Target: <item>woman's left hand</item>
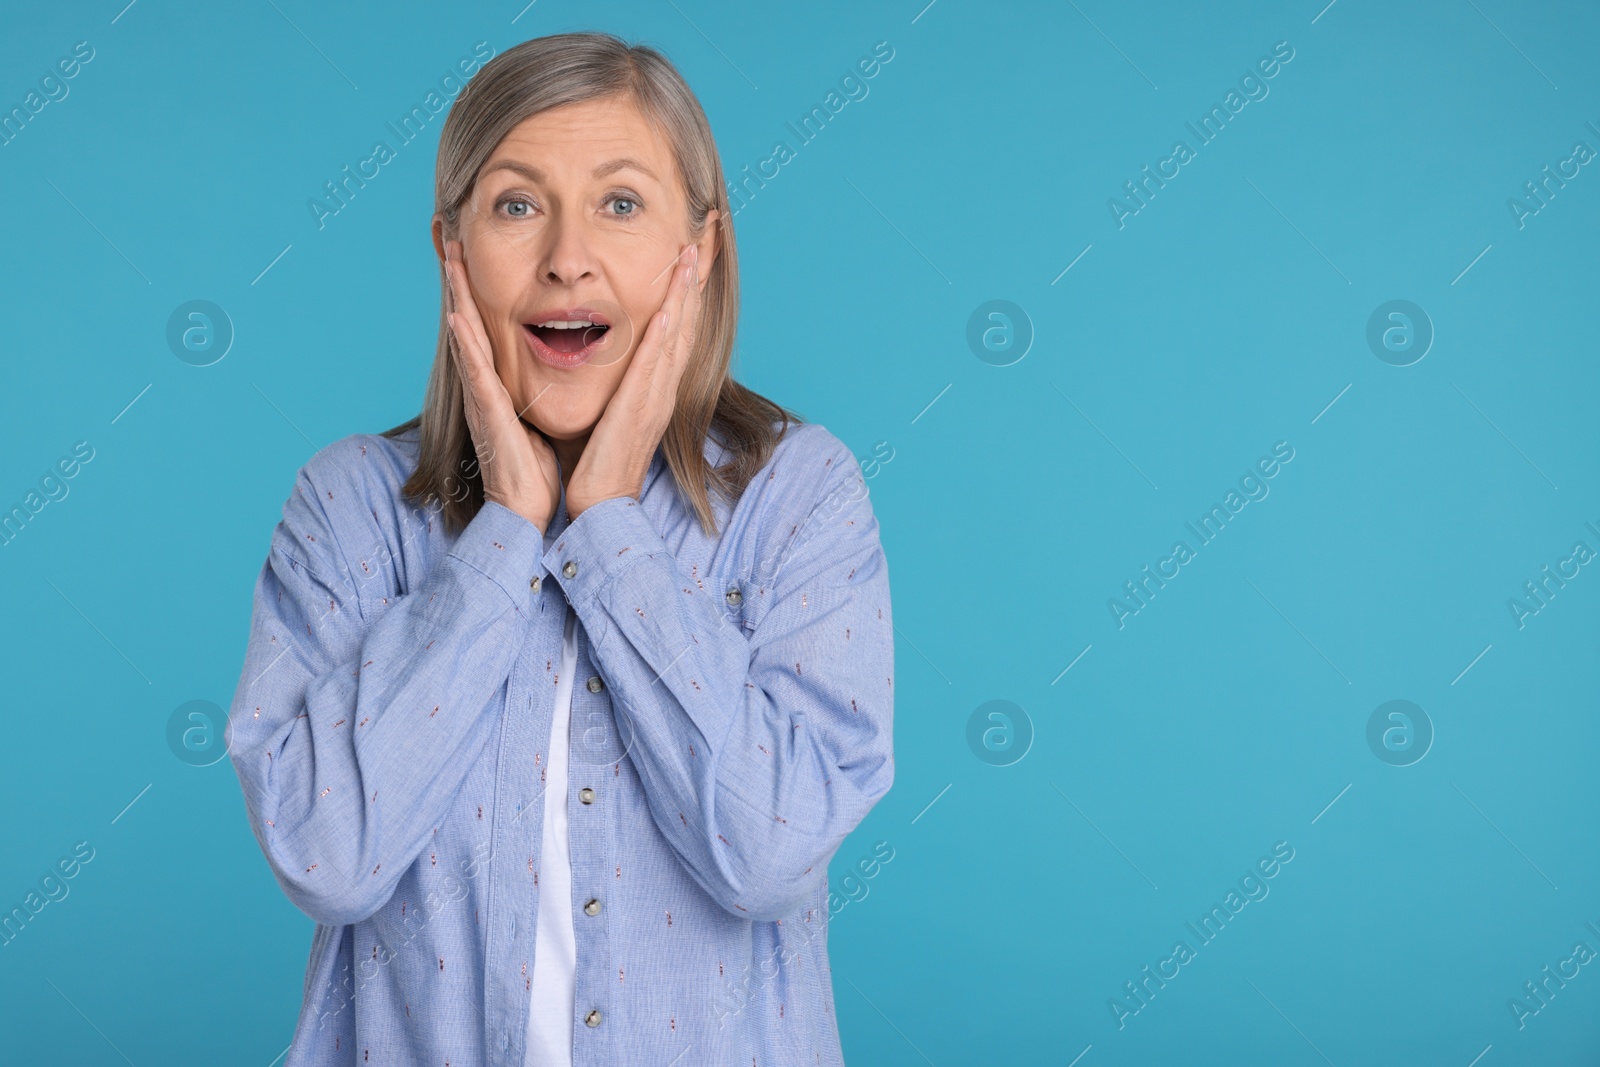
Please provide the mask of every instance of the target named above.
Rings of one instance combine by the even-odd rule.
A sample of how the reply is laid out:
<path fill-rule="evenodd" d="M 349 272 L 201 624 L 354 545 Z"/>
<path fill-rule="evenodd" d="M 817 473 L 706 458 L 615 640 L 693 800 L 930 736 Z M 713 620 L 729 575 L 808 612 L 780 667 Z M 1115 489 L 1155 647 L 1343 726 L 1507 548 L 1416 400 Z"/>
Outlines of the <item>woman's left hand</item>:
<path fill-rule="evenodd" d="M 637 497 L 675 407 L 678 386 L 694 344 L 700 304 L 697 245 L 691 244 L 681 250 L 661 309 L 653 316 L 621 382 L 590 435 L 566 490 L 568 518 L 574 521 L 588 506 L 619 496 Z"/>

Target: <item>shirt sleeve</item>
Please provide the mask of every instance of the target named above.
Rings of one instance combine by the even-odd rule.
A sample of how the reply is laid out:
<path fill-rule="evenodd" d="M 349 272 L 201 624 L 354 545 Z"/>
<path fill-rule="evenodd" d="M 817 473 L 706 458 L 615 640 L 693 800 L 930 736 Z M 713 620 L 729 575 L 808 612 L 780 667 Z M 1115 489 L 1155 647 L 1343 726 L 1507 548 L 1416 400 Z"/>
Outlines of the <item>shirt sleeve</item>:
<path fill-rule="evenodd" d="M 332 493 L 304 470 L 276 528 L 255 588 L 251 628 L 244 667 L 230 710 L 227 741 L 256 837 L 282 889 L 297 907 L 320 924 L 345 925 L 366 919 L 389 900 L 401 875 L 420 852 L 489 734 L 534 603 L 529 580 L 538 574 L 544 539 L 535 525 L 500 505 L 487 502 L 422 582 L 403 595 L 367 594 L 353 577 L 337 542 L 341 531 L 355 544 L 353 527 L 338 531 L 322 495 Z M 369 513 L 353 491 L 347 513 L 362 519 Z M 361 537 L 376 529 L 362 523 Z"/>
<path fill-rule="evenodd" d="M 892 785 L 893 636 L 887 566 L 859 466 L 847 451 L 832 458 L 813 498 L 819 500 L 795 530 L 769 573 L 756 575 L 749 594 L 760 599 L 755 630 L 747 635 L 731 620 L 723 589 L 705 588 L 678 563 L 636 499 L 621 496 L 590 506 L 568 527 L 543 559 L 582 621 L 612 697 L 620 737 L 643 784 L 652 817 L 698 884 L 734 916 L 766 922 L 791 915 L 806 899 L 841 843 Z"/>

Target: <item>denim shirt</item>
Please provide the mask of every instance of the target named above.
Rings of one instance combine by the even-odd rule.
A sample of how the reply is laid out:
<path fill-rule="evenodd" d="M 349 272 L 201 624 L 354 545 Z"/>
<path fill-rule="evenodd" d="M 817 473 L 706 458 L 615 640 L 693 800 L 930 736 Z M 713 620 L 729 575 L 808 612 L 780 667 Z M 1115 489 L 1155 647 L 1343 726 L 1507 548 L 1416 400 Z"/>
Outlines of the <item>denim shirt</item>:
<path fill-rule="evenodd" d="M 659 448 L 639 497 L 608 498 L 569 523 L 564 496 L 547 533 L 504 506 L 487 502 L 462 532 L 447 534 L 439 514 L 399 494 L 418 459 L 418 434 L 349 436 L 318 452 L 300 471 L 256 585 L 250 638 L 226 736 L 253 830 L 279 886 L 315 924 L 297 1029 L 285 1065 L 523 1066 L 539 903 L 545 773 L 566 611 L 579 619 L 569 750 L 567 804 L 576 953 L 573 1065 L 842 1065 L 828 959 L 827 863 L 892 782 L 893 633 L 886 562 L 859 464 L 839 440 L 818 424 L 792 425 L 733 507 L 713 496 L 719 534 L 709 538 L 681 499 Z M 724 450 L 708 436 L 705 456 L 717 464 Z"/>

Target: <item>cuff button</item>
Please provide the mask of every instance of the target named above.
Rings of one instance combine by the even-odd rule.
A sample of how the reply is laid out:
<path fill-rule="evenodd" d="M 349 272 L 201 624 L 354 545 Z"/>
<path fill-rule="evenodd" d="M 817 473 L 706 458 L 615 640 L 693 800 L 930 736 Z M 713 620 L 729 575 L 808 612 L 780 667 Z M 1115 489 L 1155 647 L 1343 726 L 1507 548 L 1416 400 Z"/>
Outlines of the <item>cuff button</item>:
<path fill-rule="evenodd" d="M 568 560 L 564 565 L 562 572 L 564 576 L 570 579 L 576 577 L 578 570 L 576 562 Z"/>

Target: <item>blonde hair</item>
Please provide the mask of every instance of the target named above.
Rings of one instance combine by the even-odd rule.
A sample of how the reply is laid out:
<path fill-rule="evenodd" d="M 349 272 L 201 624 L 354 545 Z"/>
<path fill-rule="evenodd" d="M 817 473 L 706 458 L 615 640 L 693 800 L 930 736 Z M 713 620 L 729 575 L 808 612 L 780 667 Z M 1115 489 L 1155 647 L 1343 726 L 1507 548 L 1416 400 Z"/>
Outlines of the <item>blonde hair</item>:
<path fill-rule="evenodd" d="M 723 171 L 710 126 L 696 97 L 671 62 L 648 45 L 631 46 L 613 34 L 582 31 L 527 40 L 492 59 L 470 80 L 450 110 L 441 132 L 435 175 L 435 211 L 442 216 L 447 240 L 459 236 L 460 210 L 470 196 L 479 171 L 502 140 L 521 121 L 555 107 L 609 97 L 629 97 L 671 142 L 687 199 L 691 234 L 698 240 L 713 208 L 723 229 L 718 253 L 704 284 L 695 346 L 681 380 L 673 413 L 662 440 L 663 456 L 679 491 L 709 536 L 718 533 L 709 493 L 715 491 L 732 505 L 767 461 L 789 424 L 804 422 L 800 416 L 734 381 L 730 373 L 739 301 L 738 262 Z M 404 495 L 441 508 L 447 529 L 462 529 L 483 505 L 482 479 L 463 407 L 461 383 L 449 349 L 445 273 L 441 262 L 439 329 L 434 362 L 421 414 L 383 433 L 393 438 L 420 426 L 420 463 L 401 489 Z M 705 440 L 712 433 L 729 457 L 715 468 L 705 458 Z"/>

